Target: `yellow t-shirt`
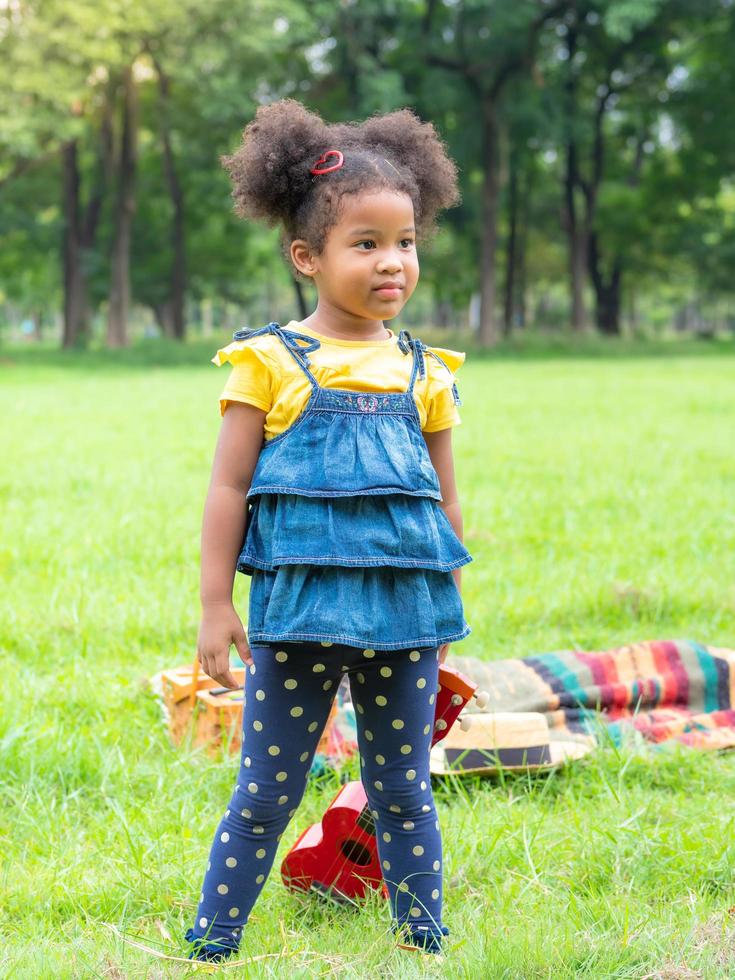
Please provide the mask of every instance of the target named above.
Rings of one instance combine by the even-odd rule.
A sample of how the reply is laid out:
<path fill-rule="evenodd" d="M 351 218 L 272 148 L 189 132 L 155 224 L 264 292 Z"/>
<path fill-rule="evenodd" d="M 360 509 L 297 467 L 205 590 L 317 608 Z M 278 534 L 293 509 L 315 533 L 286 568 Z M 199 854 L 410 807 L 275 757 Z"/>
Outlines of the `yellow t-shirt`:
<path fill-rule="evenodd" d="M 220 412 L 222 417 L 231 401 L 250 403 L 266 412 L 264 433 L 266 441 L 281 433 L 293 423 L 303 410 L 311 392 L 311 386 L 304 372 L 279 338 L 271 334 L 263 334 L 251 340 L 233 342 L 218 351 L 211 361 L 218 366 L 229 361 L 232 369 L 220 397 Z M 397 345 L 397 337 L 392 330 L 388 339 L 377 341 L 348 341 L 325 336 L 308 327 L 300 327 L 297 321 L 290 321 L 284 327 L 319 339 L 321 346 L 309 354 L 311 372 L 322 387 L 374 392 L 407 391 L 414 357 L 402 352 Z M 432 356 L 424 356 L 426 372 L 423 380 L 417 375 L 414 386 L 415 397 L 423 431 L 432 432 L 462 423 L 452 395 L 453 375 L 465 360 L 465 353 L 437 347 L 428 347 L 446 362 L 448 370 Z"/>

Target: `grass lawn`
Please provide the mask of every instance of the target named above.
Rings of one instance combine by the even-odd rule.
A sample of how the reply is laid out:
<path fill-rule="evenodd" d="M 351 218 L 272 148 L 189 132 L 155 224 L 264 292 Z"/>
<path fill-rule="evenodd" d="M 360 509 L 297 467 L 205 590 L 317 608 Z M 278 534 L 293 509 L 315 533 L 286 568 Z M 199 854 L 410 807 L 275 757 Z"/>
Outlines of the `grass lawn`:
<path fill-rule="evenodd" d="M 158 669 L 193 660 L 198 626 L 198 552 L 201 514 L 219 422 L 217 398 L 227 372 L 207 363 L 219 341 L 172 352 L 162 345 L 115 355 L 0 352 L 2 439 L 0 567 L 3 581 L 0 632 L 4 669 L 0 723 L 0 834 L 3 838 L 0 904 L 0 975 L 14 977 L 185 977 L 195 969 L 149 956 L 110 929 L 175 956 L 184 952 L 181 936 L 193 917 L 211 839 L 234 784 L 237 762 L 173 748 L 145 680 Z M 735 647 L 735 358 L 727 345 L 702 357 L 693 348 L 664 356 L 622 348 L 609 357 L 574 351 L 469 357 L 456 377 L 464 406 L 453 438 L 467 545 L 475 560 L 463 569 L 464 609 L 473 631 L 454 652 L 492 659 L 573 647 L 599 649 L 638 639 L 682 638 Z M 280 883 L 279 863 L 305 825 L 319 820 L 339 785 L 335 777 L 312 783 L 280 846 L 276 862 L 245 932 L 241 954 L 264 957 L 230 975 L 277 976 L 528 978 L 605 977 L 735 977 L 735 753 L 700 754 L 678 748 L 655 759 L 611 748 L 549 775 L 435 785 L 445 850 L 445 921 L 452 931 L 443 963 L 392 948 L 387 907 L 377 898 L 360 913 L 293 897 Z M 245 617 L 248 579 L 238 574 L 235 599 Z"/>

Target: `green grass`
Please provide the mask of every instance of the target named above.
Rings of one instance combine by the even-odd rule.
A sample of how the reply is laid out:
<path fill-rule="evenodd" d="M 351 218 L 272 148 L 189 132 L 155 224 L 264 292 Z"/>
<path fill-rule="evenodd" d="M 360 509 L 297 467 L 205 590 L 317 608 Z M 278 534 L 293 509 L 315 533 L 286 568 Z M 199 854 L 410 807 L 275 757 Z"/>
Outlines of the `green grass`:
<path fill-rule="evenodd" d="M 217 398 L 225 376 L 206 361 L 225 338 L 211 344 L 137 346 L 132 352 L 75 354 L 6 349 L 0 357 L 3 465 L 0 473 L 3 685 L 0 743 L 2 882 L 0 898 L 0 974 L 15 977 L 186 977 L 194 969 L 155 958 L 120 939 L 109 927 L 175 956 L 184 952 L 180 937 L 193 916 L 209 844 L 234 783 L 235 763 L 172 747 L 145 679 L 161 668 L 193 660 L 198 622 L 198 557 L 200 518 L 219 421 Z M 490 659 L 575 647 L 604 648 L 631 640 L 682 638 L 735 647 L 735 388 L 730 345 L 689 349 L 619 348 L 608 358 L 576 350 L 503 352 L 469 359 L 458 374 L 463 420 L 454 439 L 467 545 L 476 560 L 462 570 L 465 612 L 474 632 L 453 650 Z M 279 883 L 279 862 L 305 825 L 318 820 L 339 786 L 333 777 L 313 783 L 282 841 L 276 863 L 246 930 L 242 955 L 279 954 L 228 972 L 237 976 L 460 977 L 472 978 L 727 977 L 735 976 L 735 927 L 727 912 L 735 903 L 735 753 L 701 754 L 677 748 L 653 758 L 612 747 L 549 775 L 435 785 L 446 854 L 444 919 L 453 931 L 443 964 L 393 949 L 386 906 L 376 899 L 361 914 L 295 898 Z M 245 615 L 248 579 L 237 575 L 236 603 Z"/>

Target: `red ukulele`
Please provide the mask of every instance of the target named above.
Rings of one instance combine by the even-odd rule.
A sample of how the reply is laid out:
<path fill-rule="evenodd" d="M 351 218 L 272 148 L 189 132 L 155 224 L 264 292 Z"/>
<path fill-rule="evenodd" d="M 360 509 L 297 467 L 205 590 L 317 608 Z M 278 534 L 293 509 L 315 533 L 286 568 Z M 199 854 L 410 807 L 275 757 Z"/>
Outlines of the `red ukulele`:
<path fill-rule="evenodd" d="M 380 889 L 387 899 L 388 893 L 381 871 L 377 850 L 374 821 L 362 783 L 353 780 L 342 787 L 327 809 L 320 823 L 314 824 L 303 832 L 283 860 L 281 867 L 282 878 L 288 889 L 302 891 L 314 890 L 339 902 L 354 903 L 368 894 L 368 889 Z M 476 694 L 476 686 L 466 675 L 444 664 L 440 665 L 432 746 L 442 738 L 453 724 L 466 704 L 474 697 L 479 707 L 484 707 L 487 702 L 487 693 Z M 471 724 L 470 716 L 466 716 L 459 722 L 465 731 Z"/>

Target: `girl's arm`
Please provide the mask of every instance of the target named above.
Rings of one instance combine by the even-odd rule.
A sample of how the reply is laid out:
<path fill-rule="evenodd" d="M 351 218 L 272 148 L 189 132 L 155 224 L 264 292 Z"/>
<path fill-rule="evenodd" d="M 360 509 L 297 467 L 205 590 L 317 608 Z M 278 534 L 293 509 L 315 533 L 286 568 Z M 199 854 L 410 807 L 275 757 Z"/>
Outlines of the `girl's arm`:
<path fill-rule="evenodd" d="M 203 669 L 209 676 L 223 685 L 234 688 L 238 686 L 229 669 L 229 650 L 233 643 L 244 663 L 252 662 L 245 630 L 233 606 L 232 593 L 237 558 L 243 541 L 247 512 L 246 496 L 263 442 L 265 412 L 250 404 L 232 402 L 224 415 L 215 452 L 209 488 L 204 508 L 201 538 L 201 562 L 200 593 L 202 613 L 198 642 L 198 656 Z"/>
<path fill-rule="evenodd" d="M 446 514 L 459 540 L 463 542 L 463 522 L 461 508 L 458 496 L 455 477 L 452 444 L 452 428 L 448 427 L 439 431 L 423 433 L 432 463 L 438 475 L 442 497 L 440 505 Z M 457 587 L 461 594 L 461 568 L 451 570 Z M 449 644 L 444 644 L 440 649 L 438 662 L 443 663 L 447 655 Z"/>

